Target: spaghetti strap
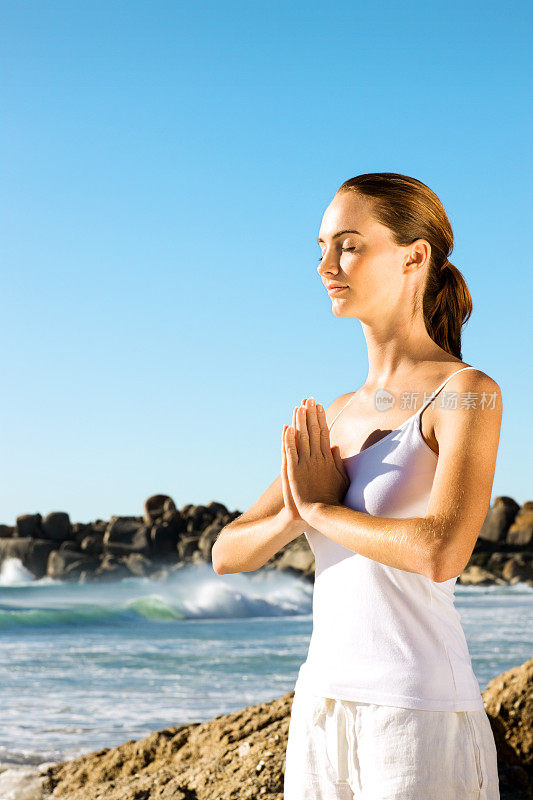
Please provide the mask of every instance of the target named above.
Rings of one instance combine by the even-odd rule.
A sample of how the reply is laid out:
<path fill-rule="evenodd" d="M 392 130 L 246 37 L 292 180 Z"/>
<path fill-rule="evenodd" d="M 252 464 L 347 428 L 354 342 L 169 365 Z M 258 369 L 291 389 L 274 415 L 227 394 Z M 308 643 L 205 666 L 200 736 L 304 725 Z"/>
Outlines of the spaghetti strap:
<path fill-rule="evenodd" d="M 355 391 L 347 402 L 346 402 L 340 410 L 336 415 L 332 421 L 329 427 L 330 432 L 333 426 L 333 425 L 342 412 L 348 405 L 351 401 L 355 395 Z"/>
<path fill-rule="evenodd" d="M 412 417 L 416 416 L 422 412 L 436 396 L 451 378 L 463 370 L 472 369 L 478 369 L 473 366 L 468 366 L 460 369 L 448 376 L 434 392 L 430 395 L 428 399 Z M 336 420 L 349 404 L 355 395 L 355 391 L 347 402 L 343 406 L 333 419 L 329 427 L 330 432 Z"/>
<path fill-rule="evenodd" d="M 435 391 L 431 394 L 427 400 L 421 407 L 417 413 L 421 414 L 424 409 L 434 400 L 436 396 L 446 384 L 450 379 L 460 372 L 464 370 L 471 369 L 478 369 L 472 366 L 468 366 L 460 369 L 456 371 L 447 377 Z"/>

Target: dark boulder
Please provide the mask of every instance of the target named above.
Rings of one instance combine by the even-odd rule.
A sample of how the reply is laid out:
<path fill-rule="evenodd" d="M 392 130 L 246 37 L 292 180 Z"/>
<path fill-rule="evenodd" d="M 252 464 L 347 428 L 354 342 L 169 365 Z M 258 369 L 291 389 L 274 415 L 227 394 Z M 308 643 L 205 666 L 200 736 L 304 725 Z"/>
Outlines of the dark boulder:
<path fill-rule="evenodd" d="M 203 530 L 199 538 L 197 547 L 201 553 L 203 558 L 207 561 L 211 560 L 211 552 L 214 544 L 223 526 L 221 522 L 217 522 L 215 521 Z"/>
<path fill-rule="evenodd" d="M 131 553 L 126 556 L 121 556 L 120 560 L 127 568 L 132 575 L 142 577 L 150 574 L 150 571 L 152 563 L 147 557 L 139 553 Z"/>
<path fill-rule="evenodd" d="M 94 533 L 85 536 L 81 542 L 81 550 L 86 553 L 92 555 L 101 555 L 104 551 L 104 534 L 100 533 Z"/>
<path fill-rule="evenodd" d="M 177 509 L 172 510 L 168 509 L 170 510 L 165 511 L 162 518 L 162 522 L 167 523 L 178 535 L 186 532 L 187 528 L 187 524 L 186 520 Z"/>
<path fill-rule="evenodd" d="M 47 540 L 34 539 L 31 537 L 14 537 L 12 538 L 0 539 L 0 563 L 7 558 L 11 557 L 20 559 L 24 567 L 30 571 L 37 578 L 42 578 L 46 573 L 49 554 L 55 549 L 56 544 Z"/>
<path fill-rule="evenodd" d="M 150 552 L 150 544 L 149 531 L 147 527 L 135 517 L 122 517 L 112 516 L 108 525 L 103 540 L 105 551 L 113 554 L 124 555 L 133 552 L 139 552 L 148 555 Z"/>
<path fill-rule="evenodd" d="M 51 512 L 45 516 L 42 522 L 42 538 L 47 539 L 63 541 L 74 537 L 68 513 L 64 512 Z"/>
<path fill-rule="evenodd" d="M 214 501 L 212 501 L 206 505 L 206 508 L 213 512 L 217 516 L 224 516 L 230 513 L 226 506 L 224 504 Z"/>
<path fill-rule="evenodd" d="M 177 549 L 178 535 L 175 529 L 167 523 L 163 523 L 152 526 L 150 534 L 151 544 L 151 549 L 152 553 L 157 554 L 169 553 L 176 554 Z"/>
<path fill-rule="evenodd" d="M 178 556 L 181 561 L 188 561 L 192 558 L 193 554 L 198 548 L 198 536 L 185 536 L 180 539 L 177 548 Z"/>
<path fill-rule="evenodd" d="M 92 572 L 98 565 L 98 561 L 96 558 L 75 552 L 53 550 L 49 556 L 47 566 L 47 575 L 53 578 L 63 580 L 78 580 L 83 569 Z"/>
<path fill-rule="evenodd" d="M 479 539 L 494 542 L 498 542 L 505 541 L 509 528 L 514 520 L 519 508 L 519 506 L 513 498 L 501 496 L 495 499 L 493 504 L 488 511 L 479 535 Z"/>
<path fill-rule="evenodd" d="M 175 511 L 176 509 L 174 502 L 171 497 L 161 494 L 150 496 L 145 502 L 144 507 L 144 521 L 148 527 L 149 526 L 162 519 L 166 511 Z"/>
<path fill-rule="evenodd" d="M 16 536 L 22 538 L 26 537 L 43 538 L 41 527 L 42 517 L 40 513 L 34 514 L 25 514 L 21 515 L 16 518 Z"/>
<path fill-rule="evenodd" d="M 516 516 L 507 533 L 507 543 L 527 547 L 533 543 L 533 502 L 528 501 L 520 508 Z"/>
<path fill-rule="evenodd" d="M 87 578 L 99 582 L 110 582 L 120 580 L 127 577 L 131 577 L 132 573 L 122 558 L 118 558 L 111 554 L 105 554 L 96 568 Z"/>
<path fill-rule="evenodd" d="M 78 553 L 82 552 L 80 544 L 76 541 L 67 540 L 60 542 L 58 549 L 60 551 L 76 552 Z"/>

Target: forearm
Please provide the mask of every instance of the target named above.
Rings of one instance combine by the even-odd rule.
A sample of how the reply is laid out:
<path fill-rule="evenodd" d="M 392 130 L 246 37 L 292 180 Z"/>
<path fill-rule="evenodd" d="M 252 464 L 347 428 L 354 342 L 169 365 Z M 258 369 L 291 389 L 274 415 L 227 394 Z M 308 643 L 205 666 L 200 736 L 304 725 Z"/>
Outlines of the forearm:
<path fill-rule="evenodd" d="M 294 521 L 288 522 L 284 514 L 281 512 L 256 521 L 240 523 L 236 521 L 223 528 L 213 546 L 212 551 L 212 559 L 213 567 L 218 574 L 254 571 L 268 562 L 273 555 L 304 532 L 310 525 L 305 521 Z"/>
<path fill-rule="evenodd" d="M 366 557 L 388 566 L 407 571 L 422 574 L 435 580 L 441 545 L 441 538 L 433 520 L 428 518 L 414 517 L 401 519 L 372 516 L 364 512 L 356 511 L 344 505 L 328 505 L 320 503 L 313 505 L 305 517 L 309 525 L 339 544 Z"/>

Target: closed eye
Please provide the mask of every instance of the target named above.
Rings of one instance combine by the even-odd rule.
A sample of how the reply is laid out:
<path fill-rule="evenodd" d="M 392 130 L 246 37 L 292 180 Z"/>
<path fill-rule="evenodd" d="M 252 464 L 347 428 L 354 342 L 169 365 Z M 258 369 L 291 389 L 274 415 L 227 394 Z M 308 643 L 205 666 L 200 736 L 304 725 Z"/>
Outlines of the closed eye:
<path fill-rule="evenodd" d="M 355 247 L 349 247 L 345 248 L 343 248 L 342 247 L 341 252 L 347 251 L 345 252 L 353 252 L 357 251 L 357 248 Z M 320 263 L 322 261 L 323 257 L 322 256 L 318 259 L 318 263 Z"/>

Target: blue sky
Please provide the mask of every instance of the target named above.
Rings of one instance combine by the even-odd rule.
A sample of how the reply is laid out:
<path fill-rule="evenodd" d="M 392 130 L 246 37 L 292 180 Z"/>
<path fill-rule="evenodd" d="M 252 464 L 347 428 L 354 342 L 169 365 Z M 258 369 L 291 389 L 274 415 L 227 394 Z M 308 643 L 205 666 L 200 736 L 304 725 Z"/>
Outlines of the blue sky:
<path fill-rule="evenodd" d="M 463 359 L 490 374 L 503 388 L 504 416 L 492 497 L 509 494 L 520 503 L 533 498 L 531 482 L 531 153 L 530 6 L 526 3 L 350 3 L 212 2 L 197 3 L 92 1 L 2 3 L 2 288 L 2 461 L 0 522 L 13 524 L 17 514 L 66 510 L 76 522 L 141 512 L 146 496 L 168 492 L 178 504 L 220 501 L 232 509 L 246 509 L 279 474 L 282 425 L 290 422 L 293 407 L 309 394 L 325 404 L 363 384 L 367 373 L 366 345 L 358 320 L 335 318 L 316 269 L 319 250 L 316 240 L 323 212 L 342 181 L 359 173 L 393 171 L 418 177 L 440 196 L 454 229 L 455 247 L 451 260 L 463 271 L 473 297 L 474 312 L 463 334 Z"/>

